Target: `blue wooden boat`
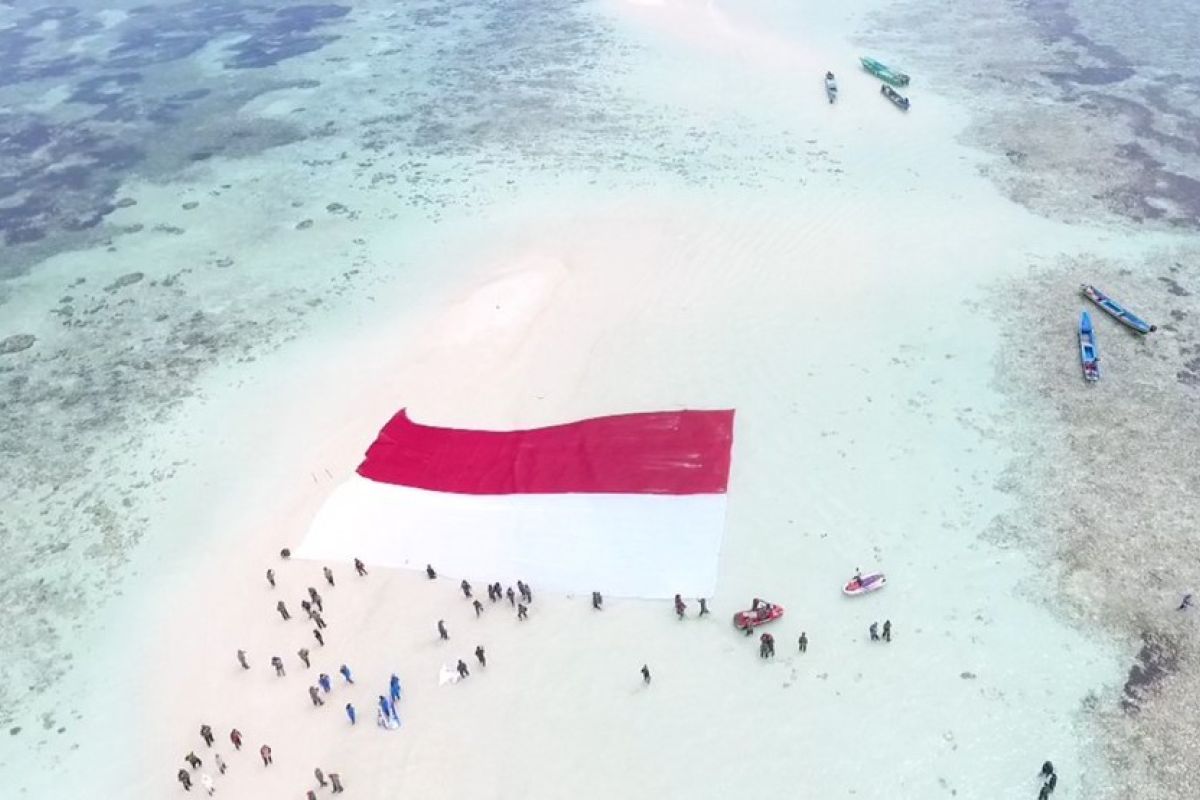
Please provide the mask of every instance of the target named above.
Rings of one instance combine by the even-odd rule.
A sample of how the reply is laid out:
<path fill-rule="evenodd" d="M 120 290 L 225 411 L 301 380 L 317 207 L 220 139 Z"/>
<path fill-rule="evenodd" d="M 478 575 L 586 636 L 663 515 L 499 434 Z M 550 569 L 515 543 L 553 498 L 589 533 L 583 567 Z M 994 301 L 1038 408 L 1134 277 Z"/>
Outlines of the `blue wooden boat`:
<path fill-rule="evenodd" d="M 1127 326 L 1141 334 L 1147 334 L 1156 330 L 1156 326 L 1146 322 L 1112 299 L 1092 285 L 1082 284 L 1081 289 L 1083 294 L 1100 308 Z"/>
<path fill-rule="evenodd" d="M 877 60 L 869 57 L 860 57 L 860 62 L 865 70 L 886 82 L 899 87 L 903 87 L 908 85 L 910 81 L 910 76 L 898 70 L 890 68 Z"/>
<path fill-rule="evenodd" d="M 1096 381 L 1100 378 L 1099 365 L 1099 357 L 1090 316 L 1087 311 L 1083 311 L 1079 323 L 1079 338 L 1080 352 L 1083 374 L 1086 380 L 1092 382 Z"/>

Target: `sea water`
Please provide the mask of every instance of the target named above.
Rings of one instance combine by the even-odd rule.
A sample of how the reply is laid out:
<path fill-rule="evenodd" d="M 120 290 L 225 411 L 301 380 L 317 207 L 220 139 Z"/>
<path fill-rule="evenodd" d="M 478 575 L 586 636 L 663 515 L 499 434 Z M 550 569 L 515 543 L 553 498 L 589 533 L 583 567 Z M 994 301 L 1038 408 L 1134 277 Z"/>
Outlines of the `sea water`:
<path fill-rule="evenodd" d="M 866 116 L 825 119 L 788 112 L 810 88 L 788 69 L 813 68 L 812 95 L 828 62 L 839 58 L 843 104 L 876 99 L 871 82 L 854 83 L 853 46 L 833 36 L 802 53 L 787 46 L 811 16 L 826 33 L 845 24 L 827 9 L 775 4 L 725 10 L 735 46 L 674 37 L 602 4 L 544 0 L 529 3 L 95 4 L 47 8 L 19 2 L 0 10 L 5 114 L 0 120 L 0 224 L 6 243 L 0 270 L 4 484 L 0 594 L 5 604 L 0 769 L 34 779 L 58 764 L 76 780 L 116 752 L 96 736 L 135 701 L 105 691 L 106 677 L 138 668 L 126 622 L 208 541 L 230 542 L 184 522 L 203 477 L 240 469 L 211 441 L 223 418 L 238 415 L 247 377 L 298 360 L 359 317 L 376 318 L 376 297 L 412 299 L 397 315 L 425 309 L 471 265 L 440 257 L 448 247 L 482 251 L 510 228 L 619 206 L 626 197 L 723 216 L 719 236 L 686 225 L 658 280 L 676 287 L 701 274 L 706 285 L 686 289 L 708 324 L 665 309 L 651 326 L 661 349 L 623 375 L 651 387 L 635 399 L 737 405 L 738 440 L 719 595 L 728 602 L 757 595 L 783 599 L 810 628 L 815 663 L 785 679 L 797 691 L 761 713 L 754 734 L 803 744 L 806 784 L 815 796 L 840 796 L 849 774 L 875 762 L 889 765 L 855 796 L 1024 797 L 1024 777 L 1050 755 L 1075 780 L 1059 797 L 1105 788 L 1101 751 L 1081 716 L 1091 697 L 1122 677 L 1114 646 L 1056 616 L 1047 588 L 1059 569 L 982 538 L 1008 501 L 995 486 L 1009 459 L 1002 420 L 1018 413 L 992 385 L 997 338 L 983 313 L 990 278 L 1016 275 L 1031 261 L 1103 237 L 1094 227 L 1070 232 L 1009 203 L 974 173 L 994 155 L 947 148 L 979 111 L 951 93 L 919 96 L 906 123 L 882 102 Z M 880 603 L 848 604 L 836 588 L 855 566 L 888 570 L 887 608 L 898 638 L 890 650 L 861 642 Z M 794 785 L 784 761 L 763 763 L 765 785 Z M 867 8 L 848 27 L 869 39 Z M 956 230 L 980 226 L 967 252 Z"/>

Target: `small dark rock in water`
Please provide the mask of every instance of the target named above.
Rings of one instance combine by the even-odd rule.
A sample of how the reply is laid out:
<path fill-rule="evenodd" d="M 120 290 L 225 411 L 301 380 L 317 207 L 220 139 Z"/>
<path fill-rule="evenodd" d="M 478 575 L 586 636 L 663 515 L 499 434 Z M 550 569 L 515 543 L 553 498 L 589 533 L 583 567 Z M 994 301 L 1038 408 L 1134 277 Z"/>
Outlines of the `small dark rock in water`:
<path fill-rule="evenodd" d="M 144 228 L 144 224 L 140 223 L 135 223 L 124 227 L 120 230 L 124 233 L 131 234 L 141 232 Z"/>
<path fill-rule="evenodd" d="M 344 213 L 349 209 L 343 204 L 335 202 L 327 205 L 326 210 L 330 213 Z"/>
<path fill-rule="evenodd" d="M 111 284 L 105 287 L 105 291 L 111 292 L 116 290 L 139 282 L 144 278 L 144 274 L 140 272 L 133 272 L 120 277 Z"/>
<path fill-rule="evenodd" d="M 22 727 L 18 726 L 10 728 L 9 733 L 14 736 L 20 733 Z"/>
<path fill-rule="evenodd" d="M 132 198 L 121 198 L 114 203 L 115 208 L 124 208 L 131 207 L 137 205 L 137 201 Z"/>
<path fill-rule="evenodd" d="M 190 201 L 182 204 L 182 210 L 193 210 L 199 206 L 199 201 Z"/>
<path fill-rule="evenodd" d="M 219 268 L 228 268 L 234 264 L 234 259 L 230 257 L 222 257 L 215 262 L 215 266 Z"/>
<path fill-rule="evenodd" d="M 0 355 L 4 355 L 23 351 L 32 347 L 36 340 L 36 336 L 29 334 L 16 334 L 8 337 L 0 341 Z"/>
<path fill-rule="evenodd" d="M 1186 297 L 1192 294 L 1170 277 L 1159 277 L 1159 280 L 1167 286 L 1169 293 L 1175 296 L 1179 296 Z"/>
<path fill-rule="evenodd" d="M 1139 710 L 1142 703 L 1161 681 L 1177 671 L 1179 663 L 1178 644 L 1169 636 L 1147 632 L 1142 632 L 1143 645 L 1137 656 L 1135 664 L 1131 667 L 1124 688 L 1124 697 L 1121 702 L 1122 708 L 1128 712 L 1135 712 Z"/>
<path fill-rule="evenodd" d="M 295 229 L 298 230 L 304 230 L 312 227 L 314 223 L 312 219 L 306 219 L 296 224 Z"/>
<path fill-rule="evenodd" d="M 975 679 L 977 676 L 973 672 L 965 671 L 960 674 L 960 678 L 965 679 Z"/>

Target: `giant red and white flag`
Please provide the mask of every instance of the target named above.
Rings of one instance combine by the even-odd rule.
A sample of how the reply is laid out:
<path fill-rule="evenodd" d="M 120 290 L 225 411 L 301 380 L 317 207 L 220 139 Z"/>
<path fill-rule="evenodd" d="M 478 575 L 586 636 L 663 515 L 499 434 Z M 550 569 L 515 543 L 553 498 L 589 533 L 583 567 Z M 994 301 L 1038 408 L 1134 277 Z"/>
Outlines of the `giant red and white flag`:
<path fill-rule="evenodd" d="M 531 430 L 491 431 L 433 427 L 413 422 L 403 409 L 384 426 L 355 474 L 337 489 L 317 513 L 297 556 L 315 559 L 361 559 L 376 565 L 422 569 L 428 562 L 446 576 L 482 582 L 525 580 L 544 589 L 638 597 L 705 596 L 713 592 L 723 531 L 733 432 L 733 411 L 672 411 L 615 415 Z"/>

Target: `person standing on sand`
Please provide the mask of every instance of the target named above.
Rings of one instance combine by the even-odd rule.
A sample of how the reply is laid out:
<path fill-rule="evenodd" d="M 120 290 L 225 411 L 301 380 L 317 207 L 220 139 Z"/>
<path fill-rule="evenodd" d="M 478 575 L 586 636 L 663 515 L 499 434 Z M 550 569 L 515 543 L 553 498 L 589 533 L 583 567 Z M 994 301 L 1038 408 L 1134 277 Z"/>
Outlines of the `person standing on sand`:
<path fill-rule="evenodd" d="M 345 707 L 345 711 L 352 725 L 356 725 L 356 711 L 352 703 L 347 703 Z"/>
<path fill-rule="evenodd" d="M 798 642 L 799 646 L 799 652 L 804 654 L 807 650 L 807 646 L 808 642 L 807 637 L 805 632 L 801 632 Z"/>
<path fill-rule="evenodd" d="M 306 800 L 317 800 L 317 796 L 315 792 L 311 789 L 306 791 Z"/>
<path fill-rule="evenodd" d="M 319 685 L 327 694 L 331 692 L 331 680 L 327 673 L 320 673 L 318 680 Z"/>
<path fill-rule="evenodd" d="M 483 604 L 477 599 L 473 599 L 473 605 L 477 618 L 479 618 L 483 611 Z"/>
<path fill-rule="evenodd" d="M 1193 595 L 1189 593 L 1184 595 L 1181 602 L 1177 610 L 1183 611 L 1188 609 L 1191 606 L 1192 602 Z"/>
<path fill-rule="evenodd" d="M 640 670 L 643 680 L 644 684 L 649 685 L 651 682 L 651 674 L 648 666 L 644 664 Z"/>
<path fill-rule="evenodd" d="M 885 620 L 882 631 L 882 639 L 886 642 L 891 642 L 891 632 L 892 628 L 890 620 Z"/>
<path fill-rule="evenodd" d="M 307 600 L 302 600 L 300 604 L 303 611 L 305 611 L 309 619 L 311 620 L 314 612 L 311 602 Z"/>
<path fill-rule="evenodd" d="M 202 724 L 199 730 L 201 738 L 205 741 L 206 746 L 211 747 L 213 742 L 213 735 L 211 727 L 206 724 Z"/>
<path fill-rule="evenodd" d="M 469 670 L 466 664 L 463 660 L 459 659 L 456 668 L 461 678 L 465 678 L 469 676 Z"/>
<path fill-rule="evenodd" d="M 674 598 L 674 606 L 678 619 L 683 620 L 686 609 L 686 605 L 682 599 L 680 594 L 676 594 Z"/>
<path fill-rule="evenodd" d="M 448 632 L 445 625 L 444 620 L 439 620 L 437 624 L 437 629 L 441 640 L 449 640 Z"/>
<path fill-rule="evenodd" d="M 327 627 L 325 623 L 321 614 L 315 611 L 311 615 L 312 621 L 316 624 L 318 629 L 323 629 Z"/>
<path fill-rule="evenodd" d="M 505 594 L 510 603 L 510 607 L 511 606 L 515 607 L 515 595 L 512 587 L 510 585 L 507 589 Z"/>
<path fill-rule="evenodd" d="M 313 704 L 316 708 L 324 704 L 324 700 L 320 696 L 317 686 L 310 686 L 308 689 L 308 693 Z"/>
<path fill-rule="evenodd" d="M 477 659 L 482 667 L 486 667 L 486 657 L 484 649 L 481 645 L 477 645 L 475 649 L 474 653 Z"/>
<path fill-rule="evenodd" d="M 297 652 L 299 658 L 306 668 L 310 668 L 310 651 L 306 648 L 300 648 Z"/>
<path fill-rule="evenodd" d="M 260 756 L 263 760 L 264 766 L 270 766 L 273 762 L 271 746 L 263 744 L 260 749 Z"/>
<path fill-rule="evenodd" d="M 527 606 L 523 603 L 517 605 L 518 615 L 518 620 L 527 620 Z"/>
<path fill-rule="evenodd" d="M 472 588 L 470 583 L 465 579 L 463 579 L 460 584 L 460 587 L 464 595 L 464 597 L 470 599 L 472 596 Z"/>
<path fill-rule="evenodd" d="M 400 700 L 401 694 L 401 687 L 399 677 L 393 673 L 390 677 L 389 686 L 389 693 L 392 701 L 395 702 Z"/>
<path fill-rule="evenodd" d="M 187 770 L 181 768 L 177 774 L 177 780 L 182 784 L 184 789 L 187 791 L 191 791 L 191 779 Z"/>
<path fill-rule="evenodd" d="M 290 615 L 283 600 L 277 601 L 277 610 L 280 614 L 283 620 L 290 620 Z"/>
<path fill-rule="evenodd" d="M 342 664 L 339 669 L 340 673 L 348 684 L 354 684 L 350 668 L 346 664 Z"/>
<path fill-rule="evenodd" d="M 269 568 L 266 572 L 266 578 L 272 589 L 276 587 L 274 570 Z"/>
<path fill-rule="evenodd" d="M 706 598 L 698 598 L 699 608 L 699 612 L 698 616 L 701 617 L 710 613 L 707 606 L 707 602 Z"/>
<path fill-rule="evenodd" d="M 360 577 L 368 575 L 368 572 L 363 561 L 359 558 L 355 558 L 354 561 L 355 570 Z"/>
<path fill-rule="evenodd" d="M 219 753 L 214 755 L 214 761 L 218 769 L 220 774 L 225 775 L 227 767 L 223 759 Z"/>
<path fill-rule="evenodd" d="M 323 771 L 318 767 L 314 769 L 314 775 L 318 783 L 318 787 L 322 788 L 326 787 L 327 783 Z"/>
<path fill-rule="evenodd" d="M 230 739 L 236 750 L 239 751 L 242 744 L 242 734 L 237 728 L 232 728 L 230 734 Z"/>
<path fill-rule="evenodd" d="M 242 668 L 247 670 L 250 668 L 248 662 L 247 663 L 246 651 L 240 648 L 237 652 L 237 659 Z"/>
<path fill-rule="evenodd" d="M 437 578 L 437 573 L 434 569 L 431 564 L 427 564 L 426 569 L 427 578 L 430 580 L 433 580 Z"/>
<path fill-rule="evenodd" d="M 595 610 L 602 610 L 602 606 L 603 600 L 601 593 L 593 590 L 592 595 L 592 608 Z"/>
<path fill-rule="evenodd" d="M 314 587 L 308 587 L 307 592 L 308 590 L 309 597 L 313 605 L 319 612 L 323 612 L 323 607 L 322 598 Z"/>
<path fill-rule="evenodd" d="M 323 573 L 325 578 L 327 582 L 331 587 L 335 586 L 332 570 L 326 565 L 323 569 Z"/>
<path fill-rule="evenodd" d="M 878 628 L 878 623 L 874 622 L 870 625 L 869 629 L 870 641 L 879 641 Z"/>
<path fill-rule="evenodd" d="M 313 634 L 319 645 L 323 647 L 324 643 L 323 637 L 319 629 L 314 629 Z"/>
<path fill-rule="evenodd" d="M 286 673 L 284 667 L 282 660 L 279 656 L 272 656 L 271 663 L 275 670 L 277 677 L 284 677 Z"/>
<path fill-rule="evenodd" d="M 184 760 L 189 763 L 192 769 L 199 769 L 203 762 L 193 751 L 190 751 L 188 755 L 184 757 Z"/>
<path fill-rule="evenodd" d="M 342 784 L 338 773 L 329 773 L 329 779 L 332 785 L 332 793 L 340 793 L 344 791 L 344 788 Z"/>

